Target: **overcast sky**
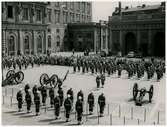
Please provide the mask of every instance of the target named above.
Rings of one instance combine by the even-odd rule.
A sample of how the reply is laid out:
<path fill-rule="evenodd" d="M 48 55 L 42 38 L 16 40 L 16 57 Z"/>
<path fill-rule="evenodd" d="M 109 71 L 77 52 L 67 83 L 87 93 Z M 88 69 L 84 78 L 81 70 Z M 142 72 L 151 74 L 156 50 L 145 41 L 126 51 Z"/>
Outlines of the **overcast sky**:
<path fill-rule="evenodd" d="M 115 7 L 118 7 L 118 2 L 113 2 L 107 1 L 101 2 L 103 1 L 96 1 L 98 2 L 93 1 L 92 4 L 92 5 L 93 21 L 98 22 L 100 20 L 106 20 L 106 21 L 108 20 L 108 16 L 111 16 L 113 11 L 115 10 Z M 147 1 L 145 2 L 138 1 L 132 2 L 125 2 L 127 1 L 121 2 L 123 9 L 125 6 L 134 7 L 144 4 L 149 5 L 151 5 L 160 4 L 160 0 L 158 3 L 157 0 L 156 1 L 156 2 Z"/>

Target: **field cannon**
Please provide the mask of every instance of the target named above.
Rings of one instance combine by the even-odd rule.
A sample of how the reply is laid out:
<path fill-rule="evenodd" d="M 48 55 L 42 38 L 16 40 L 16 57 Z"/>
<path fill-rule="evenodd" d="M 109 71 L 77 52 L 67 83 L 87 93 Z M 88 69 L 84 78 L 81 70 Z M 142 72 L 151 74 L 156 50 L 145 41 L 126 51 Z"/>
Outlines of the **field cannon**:
<path fill-rule="evenodd" d="M 9 70 L 6 75 L 6 79 L 2 82 L 2 86 L 9 85 L 7 84 L 12 84 L 14 81 L 18 84 L 22 82 L 24 78 L 24 73 L 21 71 L 16 72 L 13 70 Z"/>
<path fill-rule="evenodd" d="M 136 82 L 133 87 L 133 98 L 134 100 L 136 105 L 138 106 L 142 106 L 144 96 L 145 96 L 147 92 L 149 96 L 149 103 L 153 102 L 152 101 L 153 93 L 153 89 L 154 91 L 153 85 L 151 85 L 149 91 L 145 90 L 147 89 L 145 88 L 138 89 L 138 85 Z"/>
<path fill-rule="evenodd" d="M 48 74 L 45 73 L 41 75 L 40 78 L 40 82 L 41 86 L 50 84 L 50 86 L 56 86 L 58 78 L 59 77 L 55 74 L 54 74 L 49 78 Z"/>
<path fill-rule="evenodd" d="M 56 87 L 58 83 L 59 85 L 60 81 L 63 82 L 65 82 L 63 81 L 67 79 L 66 78 L 69 72 L 69 69 L 62 80 L 55 74 L 54 74 L 49 78 L 48 74 L 45 73 L 40 76 L 40 82 L 41 86 L 50 84 L 50 86 L 52 86 Z"/>

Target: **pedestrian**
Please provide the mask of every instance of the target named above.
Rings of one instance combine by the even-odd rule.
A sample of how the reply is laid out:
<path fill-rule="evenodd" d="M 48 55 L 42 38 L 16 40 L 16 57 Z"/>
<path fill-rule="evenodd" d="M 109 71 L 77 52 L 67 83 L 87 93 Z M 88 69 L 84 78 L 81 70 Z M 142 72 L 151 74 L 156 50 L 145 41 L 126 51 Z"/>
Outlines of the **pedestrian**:
<path fill-rule="evenodd" d="M 94 96 L 92 92 L 88 95 L 87 103 L 88 101 L 89 109 L 89 114 L 92 115 L 94 106 Z"/>
<path fill-rule="evenodd" d="M 49 90 L 50 103 L 52 109 L 54 102 L 54 88 L 52 86 Z"/>
<path fill-rule="evenodd" d="M 45 86 L 44 84 L 41 88 L 42 101 L 44 107 L 46 104 L 47 92 L 46 84 Z"/>
<path fill-rule="evenodd" d="M 79 96 L 75 106 L 77 114 L 77 117 L 78 125 L 82 124 L 82 117 L 83 113 L 82 115 L 83 111 L 83 103 L 82 98 L 83 97 Z"/>
<path fill-rule="evenodd" d="M 18 102 L 18 108 L 19 110 L 18 111 L 20 112 L 22 108 L 23 101 L 23 97 L 22 90 L 21 88 L 18 92 L 16 97 Z"/>
<path fill-rule="evenodd" d="M 56 120 L 61 118 L 59 117 L 60 111 L 60 100 L 59 96 L 57 96 L 54 98 L 54 102 L 55 114 L 55 118 Z"/>
<path fill-rule="evenodd" d="M 34 100 L 36 112 L 36 116 L 38 116 L 40 112 L 40 94 L 39 96 L 40 92 L 38 91 L 37 91 L 34 97 Z"/>
<path fill-rule="evenodd" d="M 70 95 L 68 93 L 66 100 L 65 98 L 64 104 L 65 110 L 66 122 L 68 122 L 70 118 L 70 113 L 72 109 L 72 102 L 70 98 Z"/>
<path fill-rule="evenodd" d="M 30 89 L 29 89 L 26 94 L 25 96 L 25 100 L 27 104 L 27 113 L 30 113 L 31 112 L 31 108 L 32 100 L 31 94 L 30 91 L 31 93 Z"/>
<path fill-rule="evenodd" d="M 101 95 L 100 94 L 98 98 L 98 102 L 100 109 L 100 117 L 104 116 L 103 115 L 104 109 L 106 104 L 105 99 L 105 97 L 103 93 Z"/>

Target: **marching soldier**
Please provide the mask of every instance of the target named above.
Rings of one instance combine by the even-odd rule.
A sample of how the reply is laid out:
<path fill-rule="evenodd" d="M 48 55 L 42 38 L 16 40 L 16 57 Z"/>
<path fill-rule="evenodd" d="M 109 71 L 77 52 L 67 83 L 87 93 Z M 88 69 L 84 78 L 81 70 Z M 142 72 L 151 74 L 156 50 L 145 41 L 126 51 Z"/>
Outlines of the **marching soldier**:
<path fill-rule="evenodd" d="M 52 109 L 54 102 L 54 88 L 52 86 L 49 90 L 50 103 Z"/>
<path fill-rule="evenodd" d="M 118 78 L 122 77 L 121 76 L 121 73 L 122 69 L 120 63 L 118 66 Z"/>
<path fill-rule="evenodd" d="M 87 103 L 88 101 L 89 107 L 89 114 L 92 115 L 94 106 L 94 96 L 92 92 L 88 95 Z"/>
<path fill-rule="evenodd" d="M 97 88 L 99 88 L 100 84 L 100 77 L 101 76 L 97 75 L 96 80 Z"/>
<path fill-rule="evenodd" d="M 65 111 L 66 117 L 66 122 L 68 122 L 70 117 L 70 113 L 72 109 L 72 102 L 70 98 L 70 95 L 68 93 L 67 97 L 64 102 Z"/>
<path fill-rule="evenodd" d="M 34 97 L 34 100 L 36 112 L 36 116 L 38 116 L 40 111 L 40 97 L 39 93 L 41 92 L 37 91 Z"/>
<path fill-rule="evenodd" d="M 106 103 L 105 102 L 105 97 L 103 93 L 98 97 L 98 102 L 100 109 L 100 117 L 104 116 L 103 115 L 104 109 Z"/>
<path fill-rule="evenodd" d="M 73 96 L 73 91 L 71 87 L 67 92 L 67 96 L 69 93 L 70 97 L 70 98 L 73 104 L 73 98 L 74 94 Z"/>
<path fill-rule="evenodd" d="M 83 103 L 82 98 L 83 97 L 79 96 L 75 106 L 77 114 L 78 125 L 80 125 L 82 120 L 82 117 L 83 113 L 82 115 L 83 111 Z"/>
<path fill-rule="evenodd" d="M 38 89 L 37 86 L 38 85 L 34 85 L 33 89 L 32 90 L 34 97 L 35 95 L 36 94 Z"/>
<path fill-rule="evenodd" d="M 54 98 L 54 102 L 55 112 L 55 119 L 59 119 L 60 109 L 60 100 L 59 96 L 57 96 Z"/>
<path fill-rule="evenodd" d="M 22 108 L 23 100 L 23 95 L 21 90 L 23 89 L 20 89 L 17 94 L 17 98 L 16 96 L 18 103 L 18 108 L 19 110 L 18 111 L 20 112 Z"/>
<path fill-rule="evenodd" d="M 61 87 L 58 89 L 58 93 L 60 100 L 60 106 L 62 106 L 63 105 L 64 95 L 63 89 Z"/>
<path fill-rule="evenodd" d="M 42 101 L 43 105 L 44 107 L 45 105 L 45 104 L 47 96 L 47 90 L 45 85 L 44 84 L 41 88 Z"/>
<path fill-rule="evenodd" d="M 25 100 L 27 104 L 27 113 L 30 113 L 31 111 L 30 112 L 31 108 L 32 100 L 31 96 L 30 89 L 29 89 L 25 96 Z"/>
<path fill-rule="evenodd" d="M 105 75 L 103 73 L 101 76 L 101 80 L 102 88 L 103 88 L 105 81 Z"/>
<path fill-rule="evenodd" d="M 81 101 L 83 102 L 84 100 L 84 96 L 82 90 L 80 90 L 77 95 L 77 101 L 81 95 L 82 99 Z"/>

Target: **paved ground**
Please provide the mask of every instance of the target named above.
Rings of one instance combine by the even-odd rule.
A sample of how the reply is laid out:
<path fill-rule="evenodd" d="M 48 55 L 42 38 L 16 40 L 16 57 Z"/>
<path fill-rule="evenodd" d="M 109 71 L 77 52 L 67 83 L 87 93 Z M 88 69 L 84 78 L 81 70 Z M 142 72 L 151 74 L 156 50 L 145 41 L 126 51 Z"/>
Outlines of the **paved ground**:
<path fill-rule="evenodd" d="M 92 90 L 95 96 L 95 100 L 97 101 L 98 96 L 103 92 L 106 97 L 107 103 L 105 110 L 105 116 L 98 119 L 97 114 L 98 109 L 96 104 L 95 106 L 94 115 L 88 116 L 87 113 L 87 107 L 85 102 L 84 108 L 85 108 L 84 112 L 84 116 L 83 120 L 85 125 L 99 125 L 97 124 L 106 125 L 111 125 L 109 124 L 118 125 L 124 125 L 122 124 L 130 125 L 145 124 L 143 125 L 158 124 L 165 125 L 165 77 L 159 82 L 155 82 L 156 74 L 155 74 L 153 79 L 149 81 L 146 80 L 146 76 L 140 80 L 138 80 L 134 77 L 131 79 L 127 79 L 127 73 L 124 71 L 122 77 L 118 79 L 116 74 L 109 77 L 106 74 L 106 80 L 105 87 L 98 90 L 96 89 L 95 74 L 93 75 L 90 73 L 83 74 L 79 72 L 74 74 L 72 67 L 54 66 L 47 65 L 33 68 L 33 70 L 30 66 L 27 70 L 23 70 L 25 77 L 23 83 L 18 85 L 8 86 L 2 88 L 2 97 L 3 101 L 2 108 L 2 124 L 5 125 L 76 125 L 77 121 L 76 120 L 75 111 L 73 110 L 71 114 L 71 122 L 65 123 L 64 110 L 62 107 L 61 112 L 61 120 L 54 120 L 54 109 L 51 109 L 49 105 L 49 98 L 47 99 L 48 103 L 47 107 L 41 107 L 41 112 L 40 116 L 35 116 L 34 109 L 34 104 L 32 107 L 32 113 L 26 115 L 26 106 L 24 103 L 24 111 L 20 113 L 17 112 L 17 103 L 15 97 L 17 92 L 20 87 L 24 88 L 25 84 L 29 82 L 32 87 L 36 82 L 39 86 L 39 78 L 42 73 L 46 73 L 50 76 L 53 74 L 57 74 L 58 76 L 63 78 L 68 69 L 70 72 L 67 78 L 63 84 L 64 94 L 70 88 L 72 87 L 74 91 L 76 97 L 78 91 L 81 89 L 83 90 L 85 99 L 85 101 L 88 95 Z M 154 86 L 154 92 L 153 101 L 151 104 L 147 104 L 148 96 L 143 99 L 147 102 L 140 107 L 135 106 L 132 100 L 132 90 L 134 82 L 138 82 L 140 88 L 145 87 L 148 89 L 152 83 Z M 7 70 L 3 72 L 5 76 L 7 71 Z"/>

